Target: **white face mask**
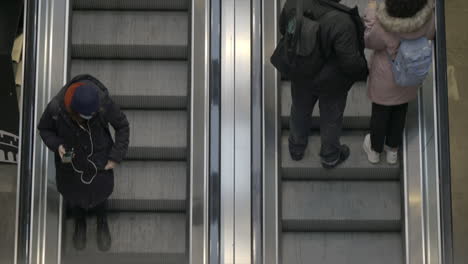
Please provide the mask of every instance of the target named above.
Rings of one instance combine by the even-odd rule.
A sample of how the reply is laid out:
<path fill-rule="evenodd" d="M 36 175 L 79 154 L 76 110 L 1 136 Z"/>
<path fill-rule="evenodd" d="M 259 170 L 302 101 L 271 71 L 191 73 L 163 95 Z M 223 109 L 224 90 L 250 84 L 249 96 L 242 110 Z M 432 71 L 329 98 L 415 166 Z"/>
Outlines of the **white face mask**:
<path fill-rule="evenodd" d="M 90 120 L 93 116 L 93 115 L 88 116 L 80 114 L 79 114 L 81 118 L 82 118 L 86 120 Z"/>

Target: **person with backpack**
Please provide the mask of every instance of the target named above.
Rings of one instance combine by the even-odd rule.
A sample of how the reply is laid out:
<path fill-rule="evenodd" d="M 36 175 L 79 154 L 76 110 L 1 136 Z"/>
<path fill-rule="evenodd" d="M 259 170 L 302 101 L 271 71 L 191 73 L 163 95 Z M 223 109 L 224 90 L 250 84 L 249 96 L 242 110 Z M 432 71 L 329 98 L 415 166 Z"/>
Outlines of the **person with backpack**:
<path fill-rule="evenodd" d="M 110 250 L 111 238 L 106 213 L 106 201 L 113 191 L 114 183 L 113 169 L 123 160 L 127 152 L 129 143 L 129 123 L 125 115 L 110 97 L 107 88 L 95 78 L 89 75 L 81 75 L 74 78 L 60 90 L 58 94 L 50 101 L 40 120 L 38 127 L 42 139 L 45 144 L 55 155 L 56 179 L 58 190 L 62 195 L 66 203 L 71 209 L 75 224 L 73 243 L 75 248 L 81 250 L 86 247 L 86 220 L 88 213 L 93 212 L 97 215 L 97 246 L 102 251 Z M 112 138 L 109 129 L 109 124 L 115 129 L 115 143 Z"/>
<path fill-rule="evenodd" d="M 403 131 L 405 126 L 408 103 L 417 97 L 418 91 L 430 70 L 432 61 L 432 48 L 430 40 L 434 38 L 435 32 L 434 7 L 431 0 L 386 0 L 378 3 L 374 0 L 370 0 L 364 19 L 366 28 L 365 35 L 366 47 L 374 51 L 370 61 L 370 72 L 368 82 L 368 96 L 372 102 L 372 114 L 370 128 L 370 134 L 366 135 L 363 144 L 363 148 L 367 155 L 368 159 L 371 163 L 379 163 L 381 153 L 385 151 L 388 164 L 396 164 L 398 160 L 398 150 L 402 143 Z"/>
<path fill-rule="evenodd" d="M 307 43 L 303 50 L 314 50 L 314 55 L 307 57 L 296 56 L 296 67 L 291 70 L 287 77 L 291 79 L 291 88 L 292 102 L 290 123 L 289 150 L 292 159 L 296 161 L 303 159 L 305 150 L 308 144 L 311 121 L 311 115 L 317 102 L 319 103 L 320 115 L 321 148 L 320 153 L 322 167 L 329 169 L 334 168 L 346 160 L 350 154 L 349 147 L 340 143 L 344 110 L 346 105 L 348 92 L 355 81 L 364 81 L 367 77 L 368 71 L 364 53 L 363 33 L 359 36 L 359 22 L 363 26 L 357 10 L 339 4 L 340 0 L 288 0 L 282 11 L 279 24 L 281 33 L 285 38 L 291 30 L 291 23 L 298 20 L 296 10 L 303 10 L 303 17 L 302 25 L 304 29 L 297 38 L 299 43 L 303 41 Z M 306 32 L 316 32 L 317 36 L 304 35 Z M 273 55 L 271 60 L 274 65 L 278 58 Z M 315 43 L 309 39 L 316 39 L 314 48 L 308 43 Z M 306 66 L 299 70 L 301 64 Z"/>

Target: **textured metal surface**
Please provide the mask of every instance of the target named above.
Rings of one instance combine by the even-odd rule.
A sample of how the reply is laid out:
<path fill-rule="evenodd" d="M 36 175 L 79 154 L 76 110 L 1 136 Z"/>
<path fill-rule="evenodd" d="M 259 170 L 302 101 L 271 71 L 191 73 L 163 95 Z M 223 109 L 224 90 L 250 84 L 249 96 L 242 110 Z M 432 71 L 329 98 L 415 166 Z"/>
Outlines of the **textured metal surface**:
<path fill-rule="evenodd" d="M 72 57 L 77 58 L 111 58 L 115 59 L 122 58 L 153 59 L 183 59 L 187 58 L 188 32 L 188 16 L 186 12 L 151 12 L 129 11 L 77 11 L 73 13 L 72 33 L 73 31 L 72 44 Z"/>
<path fill-rule="evenodd" d="M 234 72 L 235 58 L 235 24 L 234 1 L 229 1 L 223 0 L 221 3 L 221 24 L 224 25 L 221 35 L 221 125 L 221 161 L 221 168 L 220 175 L 222 175 L 221 182 L 221 206 L 220 229 L 220 263 L 235 263 L 234 255 L 235 235 L 234 237 L 235 207 L 235 168 L 235 133 L 234 129 L 235 125 L 235 102 L 233 99 L 235 95 L 235 76 Z"/>
<path fill-rule="evenodd" d="M 368 129 L 370 124 L 371 110 L 371 103 L 367 96 L 367 85 L 364 83 L 356 83 L 350 91 L 348 95 L 347 104 L 344 115 L 343 127 L 347 129 Z M 290 111 L 292 103 L 291 94 L 291 83 L 284 81 L 281 84 L 281 120 L 283 128 L 289 128 L 289 123 Z M 317 103 L 312 116 L 312 128 L 319 128 L 319 104 Z"/>
<path fill-rule="evenodd" d="M 404 159 L 403 176 L 404 198 L 405 230 L 405 242 L 406 263 L 424 263 L 423 226 L 423 222 L 422 193 L 423 189 L 421 175 L 422 175 L 421 166 L 422 161 L 421 150 L 420 126 L 418 112 L 418 103 L 414 102 L 409 105 L 408 111 L 406 132 L 404 142 Z"/>
<path fill-rule="evenodd" d="M 221 131 L 222 135 L 221 142 L 221 198 L 222 202 L 221 209 L 221 263 L 242 263 L 248 264 L 252 262 L 251 232 L 251 116 L 251 15 L 251 3 L 247 0 L 234 1 L 224 0 L 222 4 L 222 25 L 226 25 L 221 35 L 221 77 Z"/>
<path fill-rule="evenodd" d="M 106 254 L 100 253 L 91 253 L 84 255 L 76 255 L 71 258 L 66 259 L 62 264 L 105 264 L 109 263 L 116 264 L 127 264 L 131 263 L 146 264 L 186 264 L 186 256 L 183 254 L 159 253 L 110 253 Z"/>
<path fill-rule="evenodd" d="M 210 122 L 209 111 L 210 107 L 209 102 L 209 61 L 210 23 L 209 16 L 210 0 L 199 0 L 197 1 L 192 1 L 191 10 L 191 29 L 190 88 L 190 116 L 189 120 L 190 124 L 190 152 L 188 160 L 189 164 L 189 185 L 188 192 L 190 196 L 190 201 L 187 212 L 188 240 L 187 246 L 188 256 L 188 263 L 193 264 L 204 264 L 208 263 L 209 255 L 209 204 L 209 179 L 208 170 L 210 137 L 209 128 Z"/>
<path fill-rule="evenodd" d="M 171 160 L 178 159 L 182 160 L 186 157 L 187 143 L 187 113 L 183 111 L 143 111 L 130 110 L 124 111 L 130 123 L 130 145 L 127 157 L 129 159 L 167 159 Z"/>
<path fill-rule="evenodd" d="M 279 1 L 263 0 L 262 3 L 263 8 L 262 21 L 263 45 L 263 59 L 262 63 L 263 69 L 263 139 L 263 240 L 263 253 L 264 255 L 263 264 L 277 264 L 281 262 L 280 236 L 281 222 L 279 221 L 281 208 L 279 191 L 281 182 L 279 173 L 280 155 L 281 124 L 280 123 L 280 104 L 279 77 L 277 72 L 270 62 L 270 57 L 274 50 L 279 37 L 277 26 L 277 20 L 280 10 Z"/>
<path fill-rule="evenodd" d="M 394 233 L 331 233 L 284 233 L 283 238 L 283 251 L 282 263 L 286 264 L 307 264 L 311 263 L 330 264 L 403 264 L 404 263 L 401 233 Z"/>
<path fill-rule="evenodd" d="M 364 182 L 330 181 L 322 182 L 318 181 L 298 182 L 285 181 L 282 186 L 282 222 L 284 231 L 397 231 L 401 230 L 401 214 L 400 185 L 399 181 L 387 182 Z"/>
<path fill-rule="evenodd" d="M 435 82 L 435 70 L 433 70 L 426 80 L 420 92 L 420 103 L 423 107 L 420 107 L 419 116 L 422 125 L 421 144 L 423 145 L 422 160 L 423 173 L 422 173 L 424 189 L 423 197 L 424 201 L 424 219 L 425 226 L 424 230 L 425 250 L 427 263 L 449 263 L 446 261 L 442 261 L 442 240 L 441 229 L 449 227 L 442 225 L 441 212 L 446 209 L 441 207 L 441 198 L 440 193 L 442 192 L 439 168 L 440 168 L 439 159 L 440 151 L 437 140 L 438 136 L 437 128 L 440 121 L 436 120 L 435 110 L 437 103 L 435 97 L 437 84 Z M 411 157 L 408 158 L 407 163 L 412 163 Z"/>
<path fill-rule="evenodd" d="M 287 134 L 283 135 L 282 140 L 282 166 L 281 170 L 283 179 L 300 179 L 319 180 L 336 179 L 357 180 L 376 180 L 399 179 L 400 169 L 399 165 L 390 165 L 386 163 L 385 159 L 382 159 L 381 163 L 374 165 L 368 162 L 366 155 L 362 149 L 362 144 L 365 134 L 360 132 L 348 132 L 343 135 L 341 139 L 341 144 L 347 144 L 351 150 L 351 154 L 348 160 L 333 170 L 326 170 L 322 168 L 319 154 L 320 148 L 320 137 L 317 135 L 309 137 L 309 144 L 303 160 L 298 162 L 291 159 L 288 150 L 288 141 Z"/>
<path fill-rule="evenodd" d="M 115 169 L 115 178 L 114 191 L 109 201 L 109 207 L 111 210 L 134 211 L 177 211 L 184 212 L 186 204 L 186 174 L 187 170 L 185 162 L 155 162 L 133 161 L 127 161 Z"/>
<path fill-rule="evenodd" d="M 252 40 L 251 15 L 251 0 L 234 0 L 235 24 L 234 29 L 235 33 L 234 56 L 235 63 L 233 69 L 235 74 L 234 79 L 235 84 L 234 99 L 235 106 L 234 121 L 235 140 L 234 144 L 235 148 L 235 161 L 234 168 L 235 178 L 234 185 L 235 195 L 234 208 L 235 212 L 234 233 L 234 264 L 250 264 L 252 260 L 251 234 L 252 230 L 251 225 L 251 177 L 252 173 L 251 160 L 251 147 L 252 137 L 251 125 L 252 121 L 251 102 L 251 97 L 252 93 L 251 88 L 252 82 L 251 75 L 252 53 L 251 44 Z"/>
<path fill-rule="evenodd" d="M 75 76 L 79 74 L 90 73 L 106 85 L 115 102 L 124 108 L 166 109 L 183 109 L 187 107 L 188 87 L 188 75 L 187 62 L 183 61 L 164 61 L 142 60 L 73 60 L 71 66 L 71 76 Z"/>
<path fill-rule="evenodd" d="M 86 249 L 82 251 L 78 251 L 73 248 L 72 238 L 73 220 L 68 220 L 66 228 L 67 229 L 66 246 L 64 253 L 64 259 L 66 264 L 68 259 L 80 258 L 82 260 L 90 261 L 92 256 L 98 253 L 102 255 L 121 253 L 146 253 L 166 255 L 185 255 L 185 245 L 186 241 L 185 236 L 186 222 L 184 214 L 164 213 L 151 213 L 144 212 L 140 213 L 110 213 L 108 217 L 109 219 L 109 226 L 113 240 L 110 250 L 107 252 L 100 253 L 97 247 L 96 236 L 96 222 L 95 217 L 88 218 L 87 225 L 87 245 Z"/>
<path fill-rule="evenodd" d="M 109 10 L 170 10 L 187 10 L 189 6 L 190 0 L 170 0 L 172 1 L 164 0 L 98 0 L 100 1 L 92 0 L 73 0 L 73 9 L 90 9 L 94 10 L 98 9 Z"/>
<path fill-rule="evenodd" d="M 418 101 L 410 104 L 404 145 L 406 154 L 404 158 L 405 162 L 404 171 L 404 206 L 406 218 L 405 226 L 406 252 L 406 259 L 407 263 L 443 263 L 442 258 L 441 222 L 440 215 L 441 210 L 439 197 L 440 187 L 439 165 L 437 161 L 439 153 L 436 133 L 437 123 L 435 116 L 435 111 L 436 104 L 434 95 L 436 90 L 433 75 L 431 75 L 425 82 L 420 92 Z"/>
<path fill-rule="evenodd" d="M 1 191 L 0 194 L 0 204 L 2 204 L 2 217 L 0 217 L 0 232 L 2 236 L 0 239 L 0 263 L 12 263 L 15 258 L 15 234 L 16 210 L 17 212 L 16 202 L 17 193 L 12 191 L 6 192 Z M 11 176 L 7 175 L 3 170 L 1 173 L 1 177 Z M 16 169 L 17 165 L 8 165 L 15 167 L 14 175 L 17 175 Z"/>
<path fill-rule="evenodd" d="M 14 164 L 0 164 L 0 193 L 16 193 L 17 185 L 17 180 L 18 166 Z"/>
<path fill-rule="evenodd" d="M 39 264 L 60 264 L 61 250 L 60 252 L 62 229 L 62 223 L 61 198 L 56 189 L 55 182 L 55 172 L 53 156 L 37 135 L 34 139 L 34 164 L 32 194 L 33 210 L 31 214 L 31 241 L 29 242 L 31 255 L 30 263 Z M 37 123 L 49 101 L 60 89 L 67 80 L 68 64 L 69 14 L 70 9 L 69 0 L 61 1 L 45 1 L 41 0 L 37 3 L 40 10 L 38 16 L 37 75 L 36 84 L 35 121 L 34 127 L 37 127 Z"/>

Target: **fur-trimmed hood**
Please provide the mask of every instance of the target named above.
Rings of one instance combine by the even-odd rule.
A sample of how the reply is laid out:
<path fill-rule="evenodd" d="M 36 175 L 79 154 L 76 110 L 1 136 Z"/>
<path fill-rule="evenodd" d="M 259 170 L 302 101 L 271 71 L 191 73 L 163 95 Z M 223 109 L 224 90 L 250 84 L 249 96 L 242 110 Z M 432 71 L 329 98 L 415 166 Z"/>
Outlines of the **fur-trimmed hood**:
<path fill-rule="evenodd" d="M 403 18 L 393 17 L 388 14 L 385 3 L 380 3 L 376 14 L 377 18 L 384 29 L 388 31 L 401 34 L 410 33 L 418 31 L 426 25 L 426 24 L 433 16 L 434 9 L 434 5 L 432 1 L 428 0 L 428 2 L 415 16 L 407 18 Z"/>
<path fill-rule="evenodd" d="M 372 102 L 382 105 L 398 105 L 407 103 L 417 98 L 419 86 L 409 87 L 400 87 L 395 81 L 392 69 L 392 65 L 389 59 L 389 55 L 396 55 L 402 39 L 417 39 L 425 36 L 429 40 L 433 40 L 435 35 L 435 19 L 434 12 L 430 6 L 426 7 L 413 17 L 405 19 L 389 17 L 385 10 L 385 6 L 380 6 L 377 8 L 367 8 L 364 18 L 366 29 L 364 36 L 366 47 L 374 51 L 369 61 L 370 65 L 370 72 L 367 84 L 369 97 Z"/>

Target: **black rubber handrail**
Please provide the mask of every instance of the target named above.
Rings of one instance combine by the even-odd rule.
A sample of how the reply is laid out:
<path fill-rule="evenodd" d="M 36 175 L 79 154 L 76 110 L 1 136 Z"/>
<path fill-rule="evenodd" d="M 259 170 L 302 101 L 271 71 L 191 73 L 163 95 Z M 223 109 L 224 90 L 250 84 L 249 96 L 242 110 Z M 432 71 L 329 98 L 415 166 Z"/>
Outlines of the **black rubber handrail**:
<path fill-rule="evenodd" d="M 17 264 L 28 264 L 31 257 L 30 247 L 31 235 L 32 189 L 33 161 L 33 149 L 35 133 L 35 108 L 36 86 L 37 39 L 38 23 L 38 1 L 34 0 L 26 0 L 25 9 L 25 36 L 24 65 L 23 88 L 23 94 L 22 98 L 23 102 L 21 125 L 19 176 L 19 196 L 17 246 Z"/>
<path fill-rule="evenodd" d="M 221 196 L 221 176 L 220 171 L 221 159 L 221 92 L 221 0 L 210 0 L 210 68 L 209 72 L 210 84 L 209 90 L 210 104 L 210 130 L 209 151 L 210 149 L 209 160 L 209 264 L 220 264 L 220 222 L 221 206 L 220 202 Z"/>
<path fill-rule="evenodd" d="M 263 54 L 262 50 L 263 45 L 262 40 L 262 0 L 253 0 L 252 3 L 252 50 L 251 67 L 252 71 L 251 92 L 251 104 L 252 108 L 251 127 L 252 130 L 251 135 L 252 139 L 251 156 L 252 157 L 251 164 L 251 200 L 252 244 L 252 264 L 263 264 L 263 242 L 262 238 L 263 230 L 263 165 L 262 152 L 263 142 L 262 116 L 263 102 L 262 98 Z"/>
<path fill-rule="evenodd" d="M 452 210 L 451 179 L 450 157 L 449 124 L 448 86 L 447 79 L 447 62 L 446 39 L 445 14 L 445 0 L 437 0 L 436 4 L 436 8 L 437 28 L 435 44 L 436 56 L 436 94 L 438 129 L 438 144 L 439 154 L 438 152 L 440 183 L 441 215 L 442 245 L 442 258 L 444 264 L 453 264 Z"/>

